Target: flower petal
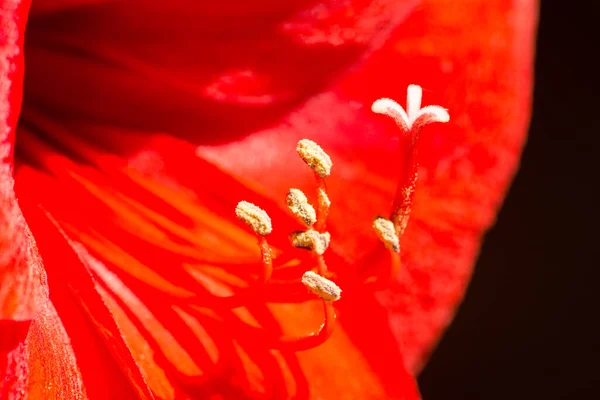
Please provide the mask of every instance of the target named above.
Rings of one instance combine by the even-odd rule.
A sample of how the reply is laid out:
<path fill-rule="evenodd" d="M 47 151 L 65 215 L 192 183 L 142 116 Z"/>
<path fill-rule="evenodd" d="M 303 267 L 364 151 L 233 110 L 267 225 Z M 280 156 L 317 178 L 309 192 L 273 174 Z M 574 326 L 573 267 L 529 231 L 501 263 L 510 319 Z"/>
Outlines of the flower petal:
<path fill-rule="evenodd" d="M 398 155 L 395 127 L 383 124 L 366 109 L 376 97 L 385 96 L 402 99 L 408 84 L 417 83 L 425 87 L 424 104 L 440 104 L 448 108 L 453 120 L 448 124 L 424 128 L 419 145 L 420 172 L 411 220 L 403 241 L 403 272 L 395 289 L 381 294 L 381 301 L 390 308 L 398 340 L 403 345 L 410 369 L 417 370 L 441 331 L 449 322 L 469 278 L 483 232 L 493 223 L 496 211 L 516 168 L 526 132 L 530 108 L 533 44 L 536 15 L 536 1 L 509 3 L 501 1 L 470 2 L 468 6 L 447 1 L 427 1 L 397 29 L 383 47 L 326 92 L 308 102 L 277 125 L 237 141 L 216 146 L 201 146 L 199 153 L 233 175 L 261 182 L 259 190 L 274 198 L 289 184 L 274 171 L 283 171 L 294 178 L 294 186 L 306 191 L 311 183 L 311 176 L 287 149 L 298 139 L 305 137 L 318 141 L 335 162 L 328 182 L 332 204 L 329 227 L 332 237 L 331 248 L 352 264 L 359 264 L 376 240 L 370 229 L 372 216 L 386 213 L 393 197 Z M 250 151 L 258 155 L 252 158 L 242 157 Z"/>
<path fill-rule="evenodd" d="M 307 192 L 313 176 L 293 153 L 296 141 L 307 136 L 318 141 L 334 158 L 334 172 L 330 180 L 332 249 L 337 253 L 339 270 L 355 271 L 376 240 L 370 229 L 372 216 L 385 212 L 394 190 L 395 132 L 364 108 L 381 95 L 400 97 L 409 82 L 425 86 L 425 101 L 450 107 L 456 126 L 440 128 L 421 143 L 423 173 L 404 252 L 406 268 L 398 290 L 378 295 L 381 302 L 396 312 L 389 321 L 396 330 L 396 341 L 407 347 L 411 367 L 420 359 L 453 310 L 468 276 L 482 231 L 490 224 L 502 193 L 517 161 L 526 119 L 530 58 L 513 52 L 515 39 L 522 31 L 530 39 L 532 10 L 529 2 L 509 6 L 499 2 L 471 3 L 469 7 L 430 1 L 421 8 L 428 15 L 414 13 L 378 53 L 323 93 L 330 80 L 367 50 L 380 25 L 405 18 L 413 2 L 385 2 L 385 7 L 341 8 L 341 17 L 326 6 L 324 24 L 310 22 L 311 11 L 272 9 L 267 19 L 247 19 L 247 8 L 230 17 L 229 10 L 192 8 L 157 14 L 154 6 L 108 5 L 32 19 L 28 55 L 31 65 L 26 91 L 30 98 L 21 130 L 23 160 L 38 170 L 19 176 L 28 196 L 40 198 L 70 236 L 84 245 L 105 271 L 106 300 L 129 332 L 129 341 L 141 335 L 152 344 L 152 335 L 146 334 L 152 313 L 166 329 L 185 318 L 161 307 L 159 294 L 173 301 L 189 301 L 191 294 L 243 287 L 253 281 L 246 268 L 257 255 L 252 238 L 228 214 L 240 199 L 269 206 L 275 229 L 286 232 L 295 224 L 278 206 L 291 183 Z M 491 42 L 493 30 L 502 33 L 492 47 L 472 40 L 463 27 L 466 20 L 483 21 L 480 12 L 488 13 L 490 24 L 479 28 Z M 73 159 L 69 160 L 34 137 L 40 133 Z M 117 36 L 106 37 L 106 24 L 123 28 Z M 131 316 L 136 299 L 150 307 Z M 431 266 L 437 253 L 447 256 L 435 271 Z M 247 350 L 234 348 L 235 358 L 243 364 Z M 199 335 L 192 333 L 180 343 L 199 343 Z M 524 10 L 523 21 L 513 24 L 506 22 Z M 196 40 L 180 41 L 181 37 L 204 38 L 200 52 Z M 523 54 L 530 54 L 529 41 L 523 41 Z M 234 140 L 224 146 L 211 146 L 207 144 Z M 264 37 L 275 37 L 274 43 L 265 43 Z M 445 36 L 432 39 L 429 32 Z M 418 252 L 423 243 L 428 253 Z M 111 288 L 106 283 L 124 282 Z M 512 107 L 498 108 L 507 101 Z"/>
<path fill-rule="evenodd" d="M 37 205 L 26 201 L 24 207 L 28 222 L 40 243 L 40 249 L 49 278 L 51 293 L 50 299 L 60 314 L 65 331 L 76 355 L 86 389 L 90 398 L 129 398 L 135 396 L 141 399 L 150 399 L 154 398 L 135 363 L 109 310 L 97 291 L 97 287 L 82 263 L 66 241 L 63 235 L 48 214 L 37 209 Z M 105 367 L 100 367 L 99 363 L 104 363 Z"/>
<path fill-rule="evenodd" d="M 51 303 L 47 303 L 46 307 L 41 310 L 38 317 L 29 323 L 21 322 L 3 326 L 0 330 L 0 373 L 3 378 L 0 387 L 0 397 L 10 399 L 41 398 L 81 399 L 87 397 L 75 356 L 68 337 L 57 313 Z"/>
<path fill-rule="evenodd" d="M 83 311 L 75 301 L 67 286 L 63 285 L 52 285 L 52 302 L 47 302 L 34 320 L 26 322 L 5 322 L 0 327 L 0 398 L 17 400 L 26 399 L 48 399 L 52 398 L 69 400 L 92 399 L 132 399 L 135 394 L 116 366 L 114 361 L 100 342 Z"/>
<path fill-rule="evenodd" d="M 0 83 L 0 156 L 0 320 L 10 320 L 25 321 L 34 318 L 47 300 L 47 291 L 46 278 L 43 269 L 39 267 L 40 263 L 34 241 L 23 218 L 14 193 L 13 158 L 14 133 L 19 112 L 22 94 L 23 64 L 23 33 L 29 7 L 28 1 L 0 1 Z"/>
<path fill-rule="evenodd" d="M 42 170 L 22 166 L 18 171 L 18 192 L 24 198 L 34 198 L 36 193 L 44 193 L 44 203 L 68 234 L 84 245 L 71 244 L 101 283 L 103 297 L 117 320 L 126 341 L 152 390 L 157 396 L 169 399 L 185 393 L 232 393 L 238 398 L 259 398 L 275 391 L 296 392 L 304 389 L 316 398 L 340 389 L 347 390 L 347 398 L 379 398 L 388 390 L 397 398 L 415 398 L 416 389 L 411 378 L 401 369 L 389 372 L 384 382 L 379 371 L 386 366 L 380 361 L 378 369 L 365 366 L 366 357 L 341 330 L 320 356 L 296 357 L 292 354 L 275 354 L 263 346 L 250 346 L 237 334 L 232 321 L 245 323 L 254 317 L 256 326 L 275 332 L 278 320 L 285 324 L 285 316 L 272 317 L 273 312 L 251 302 L 251 314 L 221 310 L 210 304 L 207 291 L 222 288 L 224 296 L 254 280 L 240 260 L 257 261 L 259 257 L 255 239 L 239 222 L 233 222 L 236 199 L 245 194 L 256 195 L 232 181 L 227 191 L 220 192 L 221 186 L 199 191 L 188 174 L 165 174 L 181 164 L 223 183 L 227 178 L 195 156 L 195 147 L 172 139 L 162 139 L 146 144 L 146 151 L 161 155 L 160 169 L 142 169 L 139 165 L 83 145 L 78 148 L 81 157 L 88 157 L 86 165 L 74 163 L 48 146 L 35 142 L 23 128 L 19 133 L 31 151 L 29 161 Z M 348 356 L 344 371 L 355 374 L 361 384 L 350 389 L 341 379 L 345 372 L 333 369 L 318 379 L 310 371 L 328 369 L 328 360 L 340 349 Z M 292 231 L 298 224 L 293 217 L 275 212 L 272 216 L 277 230 Z M 230 220 L 204 208 L 220 197 L 229 207 Z M 194 302 L 219 316 L 216 320 L 189 306 Z M 39 229 L 38 239 L 47 243 L 47 233 Z M 169 206 L 153 193 L 160 194 L 172 202 Z M 228 383 L 215 388 L 209 384 L 221 380 Z M 48 268 L 51 279 L 61 271 Z M 310 309 L 294 315 L 313 315 Z M 236 373 L 228 372 L 235 364 L 240 366 Z M 312 330 L 319 326 L 319 320 L 311 322 Z M 387 321 L 379 315 L 377 320 L 385 326 Z M 396 364 L 401 365 L 401 358 L 396 354 Z M 62 272 L 61 279 L 72 280 Z M 71 202 L 78 202 L 78 208 L 74 209 Z M 62 193 L 69 193 L 68 203 Z M 288 242 L 285 234 L 279 241 Z M 223 208 L 218 201 L 213 207 Z"/>
<path fill-rule="evenodd" d="M 402 356 L 388 324 L 387 311 L 379 305 L 372 294 L 366 294 L 343 298 L 335 304 L 340 304 L 338 326 L 331 337 L 323 344 L 315 348 L 297 354 L 298 362 L 306 377 L 309 390 L 316 398 L 357 399 L 420 399 L 413 376 L 405 368 Z M 275 314 L 284 326 L 297 335 L 308 332 L 322 322 L 322 317 L 319 304 L 305 303 L 301 305 L 280 306 Z"/>
<path fill-rule="evenodd" d="M 178 7 L 166 7 L 164 2 L 139 0 L 124 2 L 110 2 L 53 13 L 38 13 L 36 9 L 51 1 L 34 2 L 29 24 L 25 51 L 29 66 L 24 92 L 36 105 L 63 117 L 91 120 L 110 125 L 164 132 L 205 142 L 220 142 L 244 135 L 256 128 L 270 124 L 326 85 L 360 57 L 396 22 L 403 19 L 415 7 L 416 0 L 351 1 L 340 3 L 332 0 L 315 4 L 303 0 L 220 3 L 186 0 L 178 3 Z"/>

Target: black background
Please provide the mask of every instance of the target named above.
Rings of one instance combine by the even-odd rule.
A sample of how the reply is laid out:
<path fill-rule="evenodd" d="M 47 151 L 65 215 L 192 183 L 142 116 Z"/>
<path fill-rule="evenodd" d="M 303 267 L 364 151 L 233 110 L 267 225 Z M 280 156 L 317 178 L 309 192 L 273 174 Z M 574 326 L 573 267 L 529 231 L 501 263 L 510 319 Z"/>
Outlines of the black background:
<path fill-rule="evenodd" d="M 487 235 L 473 280 L 457 316 L 419 379 L 423 400 L 452 399 L 600 399 L 600 353 L 596 344 L 600 337 L 593 329 L 600 317 L 598 297 L 600 284 L 595 270 L 600 269 L 597 213 L 600 203 L 592 197 L 600 182 L 600 62 L 600 17 L 591 9 L 579 6 L 575 2 L 546 0 L 541 7 L 537 54 L 533 120 L 521 167 L 499 216 L 498 223 Z"/>

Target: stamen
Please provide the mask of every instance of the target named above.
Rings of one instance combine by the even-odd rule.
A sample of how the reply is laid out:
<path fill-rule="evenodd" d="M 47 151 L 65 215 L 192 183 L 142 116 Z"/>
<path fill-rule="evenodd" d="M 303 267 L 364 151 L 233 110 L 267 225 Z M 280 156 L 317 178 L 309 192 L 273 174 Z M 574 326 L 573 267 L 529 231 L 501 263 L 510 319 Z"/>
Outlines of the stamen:
<path fill-rule="evenodd" d="M 331 174 L 332 162 L 329 156 L 321 147 L 311 140 L 303 139 L 298 142 L 296 150 L 305 163 L 309 165 L 309 166 L 319 177 L 324 178 Z"/>
<path fill-rule="evenodd" d="M 327 194 L 325 182 L 324 178 L 322 178 L 315 174 L 317 181 L 318 188 L 317 189 L 317 206 L 318 210 L 317 217 L 317 222 L 314 228 L 321 233 L 325 228 L 328 215 L 331 204 L 331 202 Z"/>
<path fill-rule="evenodd" d="M 256 234 L 264 236 L 272 232 L 271 219 L 265 211 L 253 204 L 246 201 L 240 201 L 236 207 L 236 216 L 252 228 Z"/>
<path fill-rule="evenodd" d="M 302 279 L 302 283 L 313 293 L 321 298 L 326 301 L 338 301 L 341 297 L 341 289 L 333 282 L 311 271 L 304 272 Z"/>
<path fill-rule="evenodd" d="M 323 231 L 331 203 L 327 194 L 324 178 L 330 174 L 332 165 L 330 157 L 313 141 L 303 139 L 298 142 L 297 151 L 301 158 L 312 168 L 316 178 L 318 211 L 311 205 L 303 192 L 298 189 L 290 189 L 287 196 L 287 205 L 292 213 L 310 229 L 303 231 L 291 233 L 290 238 L 295 247 L 310 250 L 316 262 L 315 272 L 307 271 L 302 277 L 301 282 L 313 293 L 322 299 L 325 316 L 324 321 L 318 331 L 301 337 L 282 336 L 277 338 L 266 338 L 273 348 L 295 351 L 310 349 L 324 343 L 333 333 L 336 316 L 331 303 L 341 298 L 341 288 L 324 276 L 330 276 L 323 255 L 330 243 L 330 234 Z M 275 281 L 271 279 L 273 259 L 270 248 L 264 236 L 272 231 L 271 220 L 267 213 L 252 203 L 241 201 L 236 208 L 236 216 L 251 227 L 257 235 L 262 256 L 263 269 L 259 277 L 260 285 L 255 285 L 230 296 L 211 299 L 217 308 L 230 309 L 242 306 L 252 301 L 266 301 L 281 298 L 287 299 L 290 295 L 288 288 L 290 284 L 298 284 L 298 281 Z M 241 329 L 259 332 L 261 329 L 243 325 Z M 267 331 L 261 331 L 268 336 Z"/>
<path fill-rule="evenodd" d="M 271 277 L 273 268 L 272 261 L 272 252 L 270 247 L 265 237 L 263 236 L 259 236 L 259 246 L 261 253 L 261 258 L 263 269 L 262 267 L 261 272 L 259 278 L 260 283 L 266 283 Z"/>
<path fill-rule="evenodd" d="M 331 202 L 324 187 L 320 187 L 317 189 L 317 193 L 318 203 L 321 204 L 327 208 L 331 207 Z"/>
<path fill-rule="evenodd" d="M 265 211 L 251 203 L 244 201 L 240 201 L 236 207 L 236 216 L 248 225 L 253 229 L 258 238 L 258 243 L 261 253 L 261 258 L 262 268 L 259 277 L 259 283 L 262 284 L 266 283 L 271 277 L 273 268 L 272 261 L 272 251 L 265 237 L 264 236 L 272 232 L 271 219 Z"/>
<path fill-rule="evenodd" d="M 318 255 L 322 255 L 327 249 L 329 245 L 330 241 L 330 235 L 328 232 L 320 233 L 314 230 L 309 230 L 307 231 L 298 231 L 294 232 L 290 235 L 290 239 L 294 247 L 306 249 L 312 251 Z"/>
<path fill-rule="evenodd" d="M 260 328 L 252 327 L 245 323 L 239 323 L 236 329 L 243 333 L 241 338 L 250 337 L 264 337 L 267 345 L 273 349 L 288 351 L 300 351 L 314 348 L 326 342 L 333 333 L 335 326 L 336 316 L 332 301 L 322 300 L 324 315 L 324 320 L 317 332 L 313 332 L 305 336 L 295 337 L 285 335 L 278 337 L 270 337 L 269 332 L 265 331 Z"/>
<path fill-rule="evenodd" d="M 308 350 L 318 346 L 326 341 L 333 333 L 335 326 L 336 314 L 332 302 L 330 301 L 322 300 L 325 317 L 324 321 L 317 332 L 312 333 L 308 336 L 296 338 L 292 337 L 281 337 L 278 341 L 276 348 L 283 350 L 294 351 Z"/>
<path fill-rule="evenodd" d="M 392 221 L 386 218 L 379 216 L 374 219 L 373 224 L 373 228 L 377 236 L 389 250 L 399 254 L 400 248 L 399 238 L 396 233 L 395 227 Z"/>
<path fill-rule="evenodd" d="M 293 188 L 289 190 L 287 197 L 287 201 L 288 209 L 304 224 L 309 227 L 315 223 L 317 218 L 315 209 L 308 202 L 308 200 L 304 193 L 301 190 Z"/>

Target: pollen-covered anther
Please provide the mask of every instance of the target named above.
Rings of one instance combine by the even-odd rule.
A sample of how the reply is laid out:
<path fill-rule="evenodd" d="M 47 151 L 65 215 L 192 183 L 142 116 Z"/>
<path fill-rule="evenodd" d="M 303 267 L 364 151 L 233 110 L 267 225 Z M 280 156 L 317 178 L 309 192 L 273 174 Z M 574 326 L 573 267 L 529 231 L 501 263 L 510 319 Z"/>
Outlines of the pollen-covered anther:
<path fill-rule="evenodd" d="M 311 271 L 304 272 L 302 279 L 302 283 L 313 293 L 321 298 L 326 301 L 336 301 L 340 299 L 342 290 L 333 282 L 328 279 L 321 276 Z"/>
<path fill-rule="evenodd" d="M 332 162 L 329 156 L 319 145 L 312 141 L 307 139 L 303 139 L 298 142 L 296 150 L 302 159 L 319 177 L 324 178 L 330 175 L 332 166 Z"/>
<path fill-rule="evenodd" d="M 394 224 L 389 219 L 382 217 L 376 217 L 373 221 L 373 228 L 378 238 L 382 241 L 386 248 L 396 253 L 400 252 L 399 238 L 396 233 Z"/>
<path fill-rule="evenodd" d="M 316 221 L 316 212 L 313 206 L 308 203 L 308 200 L 304 193 L 301 190 L 292 188 L 289 191 L 287 195 L 287 205 L 289 210 L 304 224 L 309 227 L 313 225 Z"/>
<path fill-rule="evenodd" d="M 290 239 L 294 247 L 306 249 L 312 251 L 317 254 L 320 255 L 324 254 L 328 247 L 330 242 L 330 235 L 328 232 L 320 233 L 314 230 L 308 230 L 306 231 L 298 231 L 294 232 L 290 235 Z"/>
<path fill-rule="evenodd" d="M 245 201 L 240 201 L 236 207 L 236 216 L 252 228 L 256 234 L 263 236 L 268 235 L 272 230 L 271 220 L 266 212 L 252 203 Z"/>

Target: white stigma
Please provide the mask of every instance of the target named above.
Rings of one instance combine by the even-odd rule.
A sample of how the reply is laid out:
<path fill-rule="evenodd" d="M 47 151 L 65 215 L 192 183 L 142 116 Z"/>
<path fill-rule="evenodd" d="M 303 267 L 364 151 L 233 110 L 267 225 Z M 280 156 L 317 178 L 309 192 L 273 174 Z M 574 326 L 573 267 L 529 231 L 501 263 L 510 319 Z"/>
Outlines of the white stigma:
<path fill-rule="evenodd" d="M 393 100 L 388 98 L 384 98 L 377 100 L 373 103 L 371 108 L 374 113 L 386 115 L 392 118 L 401 129 L 406 132 L 420 128 L 425 125 L 435 122 L 442 122 L 444 123 L 449 121 L 449 115 L 446 109 L 436 105 L 432 105 L 421 108 L 422 90 L 420 86 L 416 85 L 409 85 L 407 91 L 406 112 L 403 107 Z"/>

